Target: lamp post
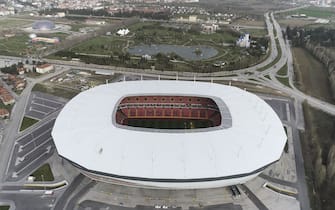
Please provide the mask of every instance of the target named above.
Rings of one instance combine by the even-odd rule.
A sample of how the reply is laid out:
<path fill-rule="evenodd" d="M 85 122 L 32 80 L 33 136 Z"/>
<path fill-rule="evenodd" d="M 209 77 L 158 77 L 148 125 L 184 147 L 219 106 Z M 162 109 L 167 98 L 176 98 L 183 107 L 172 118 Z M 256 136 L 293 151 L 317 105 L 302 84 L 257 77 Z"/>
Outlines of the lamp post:
<path fill-rule="evenodd" d="M 44 191 L 46 191 L 46 188 L 44 180 L 44 175 L 42 173 L 41 176 L 44 188 Z"/>

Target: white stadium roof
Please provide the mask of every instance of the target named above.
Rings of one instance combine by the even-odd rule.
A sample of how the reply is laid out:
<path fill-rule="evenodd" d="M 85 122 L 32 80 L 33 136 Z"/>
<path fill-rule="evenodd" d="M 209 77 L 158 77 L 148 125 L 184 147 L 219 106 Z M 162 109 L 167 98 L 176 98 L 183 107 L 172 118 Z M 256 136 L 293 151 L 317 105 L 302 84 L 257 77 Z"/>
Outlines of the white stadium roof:
<path fill-rule="evenodd" d="M 257 96 L 235 87 L 210 83 L 178 81 L 135 81 L 133 82 L 121 82 L 102 85 L 81 93 L 70 101 L 59 114 L 52 132 L 53 137 L 59 154 L 72 162 L 84 171 L 133 183 L 157 187 L 193 188 L 222 186 L 244 182 L 261 172 L 265 167 L 279 159 L 286 141 L 286 135 L 280 120 L 270 106 Z M 232 120 L 232 126 L 228 128 L 202 130 L 198 132 L 187 130 L 183 132 L 170 132 L 163 130 L 151 132 L 147 129 L 127 129 L 117 126 L 113 122 L 115 108 L 123 97 L 133 95 L 194 95 L 221 99 L 229 110 Z"/>

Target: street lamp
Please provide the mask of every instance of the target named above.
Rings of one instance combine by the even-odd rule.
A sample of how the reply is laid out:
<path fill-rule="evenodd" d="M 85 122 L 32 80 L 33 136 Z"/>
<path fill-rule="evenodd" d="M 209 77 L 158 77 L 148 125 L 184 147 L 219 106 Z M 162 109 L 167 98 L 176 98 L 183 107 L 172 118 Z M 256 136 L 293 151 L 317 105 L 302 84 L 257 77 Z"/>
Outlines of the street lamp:
<path fill-rule="evenodd" d="M 44 188 L 44 191 L 46 191 L 46 187 L 44 181 L 44 175 L 42 173 L 41 176 Z"/>

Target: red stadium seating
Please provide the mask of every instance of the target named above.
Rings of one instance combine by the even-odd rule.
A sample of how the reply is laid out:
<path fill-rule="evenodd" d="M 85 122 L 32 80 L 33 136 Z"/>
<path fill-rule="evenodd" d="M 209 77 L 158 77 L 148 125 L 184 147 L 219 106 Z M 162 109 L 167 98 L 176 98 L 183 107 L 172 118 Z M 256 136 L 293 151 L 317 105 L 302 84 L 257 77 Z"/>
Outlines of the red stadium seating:
<path fill-rule="evenodd" d="M 213 100 L 209 98 L 190 96 L 131 96 L 123 99 L 118 106 L 118 109 L 116 113 L 116 123 L 123 125 L 127 125 L 128 119 L 139 119 L 148 120 L 153 119 L 172 120 L 178 119 L 183 120 L 209 120 L 213 126 L 219 126 L 222 122 L 220 111 L 217 105 Z"/>

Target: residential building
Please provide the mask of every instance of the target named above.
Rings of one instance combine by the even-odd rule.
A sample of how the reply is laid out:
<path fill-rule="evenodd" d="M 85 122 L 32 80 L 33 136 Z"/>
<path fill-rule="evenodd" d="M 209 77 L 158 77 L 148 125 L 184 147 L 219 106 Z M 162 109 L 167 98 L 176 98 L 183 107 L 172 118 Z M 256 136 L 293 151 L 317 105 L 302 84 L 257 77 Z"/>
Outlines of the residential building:
<path fill-rule="evenodd" d="M 54 66 L 50 64 L 43 64 L 36 67 L 36 72 L 42 74 L 48 73 L 49 72 L 53 70 L 54 70 Z"/>

